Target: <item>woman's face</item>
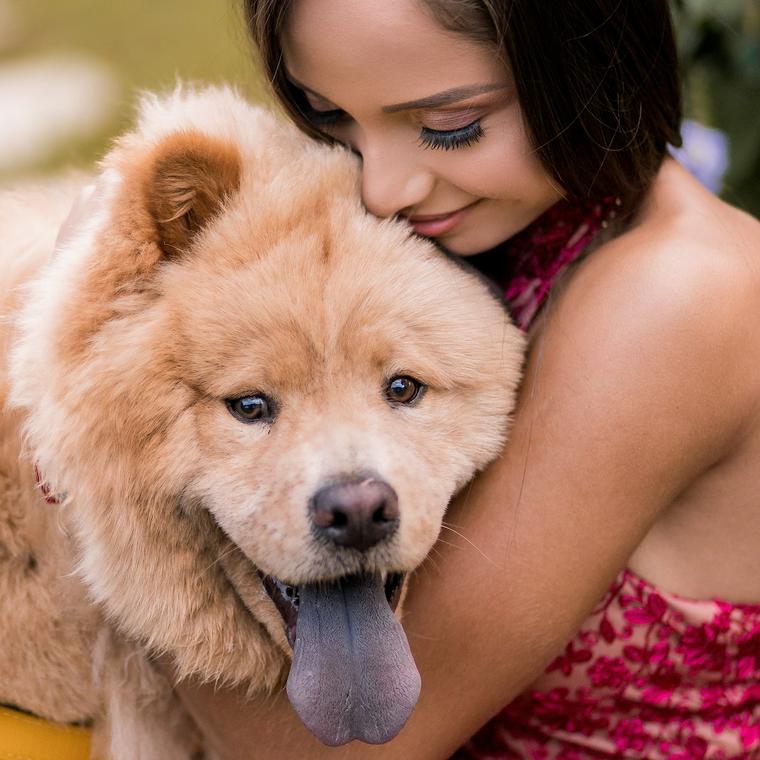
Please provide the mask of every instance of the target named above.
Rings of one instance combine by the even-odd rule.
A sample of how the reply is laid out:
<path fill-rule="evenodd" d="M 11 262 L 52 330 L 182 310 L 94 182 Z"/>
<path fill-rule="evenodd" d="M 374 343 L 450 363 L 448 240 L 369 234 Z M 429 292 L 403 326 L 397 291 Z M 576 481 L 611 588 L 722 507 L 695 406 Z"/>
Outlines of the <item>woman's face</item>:
<path fill-rule="evenodd" d="M 418 234 L 435 239 L 452 252 L 465 255 L 486 251 L 518 232 L 560 198 L 560 192 L 541 165 L 527 138 L 512 78 L 490 47 L 441 28 L 418 0 L 361 1 L 351 0 L 296 0 L 283 35 L 284 64 L 291 80 L 304 91 L 314 124 L 359 152 L 363 160 L 362 196 L 367 209 L 379 217 L 398 215 L 408 218 Z"/>

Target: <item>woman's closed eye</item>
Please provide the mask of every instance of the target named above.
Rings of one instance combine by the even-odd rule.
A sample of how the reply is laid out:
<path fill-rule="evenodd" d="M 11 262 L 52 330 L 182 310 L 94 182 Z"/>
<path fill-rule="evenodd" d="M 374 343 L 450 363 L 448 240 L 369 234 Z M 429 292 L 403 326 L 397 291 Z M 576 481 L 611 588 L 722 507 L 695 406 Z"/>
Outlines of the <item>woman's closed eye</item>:
<path fill-rule="evenodd" d="M 479 118 L 473 120 L 460 125 L 455 125 L 456 121 L 462 122 L 463 118 L 453 119 L 444 115 L 429 120 L 447 126 L 451 123 L 451 128 L 443 129 L 420 124 L 419 143 L 422 147 L 437 150 L 451 150 L 467 147 L 474 144 L 483 137 L 484 131 Z M 318 129 L 326 129 L 350 118 L 345 111 L 332 105 L 326 101 L 318 101 L 305 92 L 301 91 L 300 105 L 306 118 Z M 471 110 L 467 116 L 471 118 Z"/>
<path fill-rule="evenodd" d="M 435 129 L 424 126 L 420 127 L 418 142 L 424 148 L 444 150 L 452 150 L 467 147 L 476 143 L 483 137 L 485 133 L 479 119 L 468 124 L 454 129 L 445 130 Z M 316 127 L 322 129 L 339 124 L 342 121 L 350 117 L 341 109 L 320 110 L 309 105 L 307 115 L 310 122 Z"/>
<path fill-rule="evenodd" d="M 319 107 L 313 104 L 308 97 L 303 97 L 302 107 L 305 115 L 312 124 L 317 127 L 329 126 L 338 122 L 348 115 L 340 108 L 320 105 Z"/>
<path fill-rule="evenodd" d="M 295 101 L 304 117 L 317 128 L 327 127 L 336 123 L 346 116 L 345 112 L 327 101 L 319 100 L 305 91 L 295 87 L 293 92 Z"/>
<path fill-rule="evenodd" d="M 316 127 L 326 127 L 335 124 L 347 115 L 340 109 L 319 110 L 309 106 L 307 113 L 308 120 Z"/>
<path fill-rule="evenodd" d="M 449 130 L 436 130 L 426 127 L 422 127 L 419 142 L 424 147 L 432 149 L 451 150 L 467 147 L 479 141 L 485 135 L 479 119 L 464 126 Z"/>
<path fill-rule="evenodd" d="M 461 106 L 456 108 L 434 109 L 422 112 L 419 118 L 420 130 L 419 144 L 426 148 L 446 150 L 450 150 L 467 147 L 475 143 L 483 137 L 484 131 L 481 122 L 484 115 L 483 107 Z"/>

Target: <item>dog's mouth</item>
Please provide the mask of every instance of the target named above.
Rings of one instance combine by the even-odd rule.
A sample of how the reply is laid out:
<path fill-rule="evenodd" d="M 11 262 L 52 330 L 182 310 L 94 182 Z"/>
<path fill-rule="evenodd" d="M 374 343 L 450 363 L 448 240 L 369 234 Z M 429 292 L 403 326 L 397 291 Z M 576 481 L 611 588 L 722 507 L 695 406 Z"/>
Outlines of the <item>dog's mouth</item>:
<path fill-rule="evenodd" d="M 371 743 L 386 743 L 399 732 L 411 713 L 419 696 L 420 680 L 403 628 L 393 614 L 400 597 L 405 576 L 395 573 L 383 577 L 377 574 L 351 575 L 337 580 L 292 586 L 273 577 L 261 574 L 263 585 L 284 620 L 288 640 L 295 651 L 287 685 L 287 692 L 292 705 L 308 729 L 325 744 L 337 746 L 356 739 Z"/>
<path fill-rule="evenodd" d="M 300 603 L 299 586 L 285 583 L 270 575 L 266 575 L 258 571 L 259 575 L 266 591 L 272 600 L 284 621 L 287 638 L 291 648 L 295 648 L 298 613 Z M 391 573 L 386 576 L 384 583 L 384 591 L 386 600 L 391 610 L 395 612 L 399 602 L 405 577 L 403 573 Z"/>

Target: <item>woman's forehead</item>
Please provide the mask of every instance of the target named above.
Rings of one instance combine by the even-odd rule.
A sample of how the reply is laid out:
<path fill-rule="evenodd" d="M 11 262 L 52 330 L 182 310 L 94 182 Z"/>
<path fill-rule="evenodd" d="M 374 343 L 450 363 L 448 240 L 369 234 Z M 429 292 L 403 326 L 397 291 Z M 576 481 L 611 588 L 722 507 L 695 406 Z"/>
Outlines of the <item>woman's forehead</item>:
<path fill-rule="evenodd" d="M 506 73 L 492 48 L 445 29 L 415 0 L 321 0 L 295 0 L 284 30 L 282 42 L 285 62 L 288 72 L 296 82 L 339 104 L 347 98 L 385 106 L 427 97 L 435 93 L 458 87 L 484 86 L 504 83 Z"/>

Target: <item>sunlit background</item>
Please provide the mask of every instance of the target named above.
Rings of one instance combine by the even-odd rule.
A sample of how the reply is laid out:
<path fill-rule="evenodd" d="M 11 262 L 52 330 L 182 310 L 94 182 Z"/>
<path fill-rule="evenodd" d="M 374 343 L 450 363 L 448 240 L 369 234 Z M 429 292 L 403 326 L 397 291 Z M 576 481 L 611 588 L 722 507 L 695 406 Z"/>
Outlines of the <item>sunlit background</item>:
<path fill-rule="evenodd" d="M 179 77 L 185 80 L 235 82 L 248 96 L 261 99 L 263 88 L 256 77 L 242 19 L 241 4 L 235 0 L 0 0 L 0 183 L 21 175 L 47 173 L 69 166 L 87 166 L 105 152 L 111 139 L 129 125 L 140 89 L 170 89 Z"/>
<path fill-rule="evenodd" d="M 262 99 L 266 90 L 256 76 L 242 18 L 240 0 L 0 0 L 0 184 L 7 184 L 20 177 L 51 174 L 71 166 L 88 166 L 106 150 L 110 140 L 129 125 L 138 91 L 147 88 L 167 89 L 179 78 L 202 81 L 232 81 L 251 98 Z M 678 155 L 709 186 L 760 217 L 760 0 L 674 0 L 684 69 L 687 76 L 687 122 L 684 127 L 687 148 Z"/>

